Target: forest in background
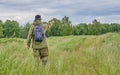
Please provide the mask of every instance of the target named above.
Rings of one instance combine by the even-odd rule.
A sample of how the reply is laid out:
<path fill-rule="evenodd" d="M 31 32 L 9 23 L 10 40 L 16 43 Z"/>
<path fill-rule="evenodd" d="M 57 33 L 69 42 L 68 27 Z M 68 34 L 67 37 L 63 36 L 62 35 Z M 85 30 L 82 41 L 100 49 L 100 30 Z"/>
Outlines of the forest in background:
<path fill-rule="evenodd" d="M 61 20 L 59 19 L 54 19 L 54 22 L 52 26 L 50 26 L 52 27 L 48 29 L 46 33 L 45 33 L 47 37 L 54 36 L 60 36 L 75 35 L 98 35 L 103 34 L 109 32 L 119 32 L 120 30 L 120 24 L 116 23 L 109 23 L 111 24 L 106 23 L 102 23 L 95 19 L 91 22 L 93 23 L 86 24 L 88 23 L 81 23 L 76 25 L 72 25 L 72 23 L 69 18 L 70 17 L 64 16 Z M 29 29 L 31 25 L 30 23 L 26 23 L 25 25 L 20 25 L 17 21 L 13 20 L 6 20 L 4 23 L 1 19 L 0 22 L 0 37 L 5 38 L 10 38 L 14 37 L 21 38 L 27 38 L 27 36 Z M 43 22 L 43 24 L 44 26 L 44 23 L 48 23 L 47 22 Z"/>

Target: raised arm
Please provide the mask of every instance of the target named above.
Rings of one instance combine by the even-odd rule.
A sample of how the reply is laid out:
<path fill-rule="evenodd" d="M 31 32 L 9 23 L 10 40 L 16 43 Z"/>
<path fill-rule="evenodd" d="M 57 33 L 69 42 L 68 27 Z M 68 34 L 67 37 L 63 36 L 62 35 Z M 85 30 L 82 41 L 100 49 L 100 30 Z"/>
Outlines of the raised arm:
<path fill-rule="evenodd" d="M 54 20 L 53 18 L 52 20 L 51 20 L 47 23 L 43 23 L 43 28 L 45 33 L 50 27 L 51 29 L 52 24 L 53 26 Z"/>

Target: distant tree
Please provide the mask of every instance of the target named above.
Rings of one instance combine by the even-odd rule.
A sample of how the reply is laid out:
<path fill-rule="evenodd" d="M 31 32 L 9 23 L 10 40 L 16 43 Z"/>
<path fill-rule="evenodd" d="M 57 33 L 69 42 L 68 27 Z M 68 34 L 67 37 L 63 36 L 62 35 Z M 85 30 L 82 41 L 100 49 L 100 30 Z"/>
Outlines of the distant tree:
<path fill-rule="evenodd" d="M 72 29 L 72 25 L 70 19 L 69 21 L 69 17 L 65 16 L 63 17 L 61 23 L 62 21 L 62 31 L 59 33 L 62 35 L 72 35 L 73 30 Z"/>
<path fill-rule="evenodd" d="M 51 34 L 54 36 L 59 36 L 60 35 L 61 27 L 62 24 L 61 24 L 60 20 L 56 20 L 53 24 L 53 26 L 51 28 Z"/>
<path fill-rule="evenodd" d="M 93 35 L 97 35 L 101 34 L 101 23 L 99 22 L 95 19 L 92 23 L 93 28 L 92 26 L 93 31 Z"/>
<path fill-rule="evenodd" d="M 94 33 L 94 28 L 92 24 L 88 24 L 88 33 L 86 34 L 91 35 L 95 34 Z"/>
<path fill-rule="evenodd" d="M 0 37 L 3 37 L 3 23 L 0 19 Z"/>
<path fill-rule="evenodd" d="M 60 20 L 55 19 L 53 24 L 50 29 L 46 32 L 46 35 L 47 37 L 52 36 L 60 36 L 61 34 L 60 33 L 62 29 L 62 24 Z"/>
<path fill-rule="evenodd" d="M 79 32 L 80 29 L 78 25 L 74 25 L 76 26 L 73 26 L 73 35 L 79 35 L 79 34 L 80 30 Z"/>
<path fill-rule="evenodd" d="M 108 30 L 109 24 L 105 23 L 101 25 L 101 34 L 103 34 L 109 32 L 109 28 Z"/>
<path fill-rule="evenodd" d="M 111 24 L 110 28 L 111 26 L 111 32 L 116 32 L 120 31 L 120 25 L 116 23 L 111 23 L 110 26 Z"/>
<path fill-rule="evenodd" d="M 6 20 L 3 26 L 4 30 L 3 31 L 4 37 L 19 37 L 20 33 L 19 24 L 18 22 L 13 20 L 14 21 L 8 20 Z"/>
<path fill-rule="evenodd" d="M 12 27 L 13 32 L 12 30 L 13 36 L 14 37 L 20 37 L 20 30 L 19 23 L 18 22 L 13 20 L 12 22 L 13 28 Z"/>
<path fill-rule="evenodd" d="M 115 26 L 116 30 L 115 28 L 116 32 L 119 32 L 120 30 L 120 24 L 116 24 L 116 28 Z"/>
<path fill-rule="evenodd" d="M 88 27 L 86 23 L 81 23 L 73 27 L 73 34 L 76 35 L 87 35 L 88 33 Z"/>
<path fill-rule="evenodd" d="M 26 23 L 26 25 L 20 27 L 21 38 L 27 38 L 27 37 L 29 30 L 29 29 L 31 25 L 30 23 Z"/>

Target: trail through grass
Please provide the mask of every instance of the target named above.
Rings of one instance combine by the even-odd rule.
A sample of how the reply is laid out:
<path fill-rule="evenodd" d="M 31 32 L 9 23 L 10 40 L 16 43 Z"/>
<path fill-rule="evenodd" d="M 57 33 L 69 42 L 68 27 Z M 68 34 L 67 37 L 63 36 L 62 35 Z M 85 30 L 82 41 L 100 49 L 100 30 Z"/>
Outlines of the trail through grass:
<path fill-rule="evenodd" d="M 0 75 L 120 75 L 120 33 L 110 33 L 106 34 L 97 36 L 71 36 L 55 37 L 51 37 L 47 38 L 48 45 L 49 49 L 49 57 L 48 62 L 44 71 L 43 71 L 41 65 L 38 70 L 37 70 L 33 56 L 32 49 L 30 49 L 28 50 L 26 46 L 26 40 L 16 38 L 8 39 L 0 39 Z"/>

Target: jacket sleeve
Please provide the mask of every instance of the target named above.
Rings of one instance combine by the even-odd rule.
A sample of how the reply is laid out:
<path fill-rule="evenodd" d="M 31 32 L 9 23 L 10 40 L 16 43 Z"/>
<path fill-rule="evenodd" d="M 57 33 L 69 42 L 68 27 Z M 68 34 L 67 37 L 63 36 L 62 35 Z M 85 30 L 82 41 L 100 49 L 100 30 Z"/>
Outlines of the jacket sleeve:
<path fill-rule="evenodd" d="M 51 28 L 52 25 L 49 23 L 46 25 L 44 25 L 43 29 L 44 27 L 44 33 L 50 28 Z"/>
<path fill-rule="evenodd" d="M 28 33 L 27 40 L 27 45 L 30 47 L 32 36 L 33 38 L 33 25 L 31 25 L 31 26 Z"/>

